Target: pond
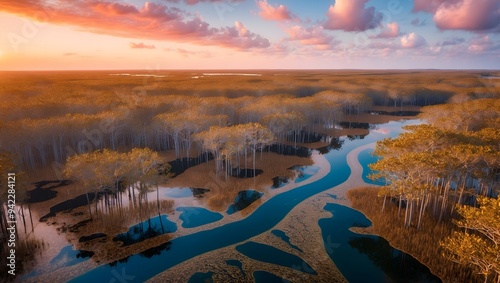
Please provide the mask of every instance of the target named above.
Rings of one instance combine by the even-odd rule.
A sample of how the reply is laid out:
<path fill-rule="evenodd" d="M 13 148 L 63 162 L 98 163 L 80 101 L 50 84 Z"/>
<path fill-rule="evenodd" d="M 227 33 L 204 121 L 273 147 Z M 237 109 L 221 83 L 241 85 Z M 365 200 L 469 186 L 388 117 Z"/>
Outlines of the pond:
<path fill-rule="evenodd" d="M 223 217 L 221 213 L 213 212 L 207 209 L 199 207 L 179 207 L 175 210 L 181 212 L 179 219 L 183 222 L 181 226 L 185 228 L 193 228 L 214 222 L 222 219 Z"/>
<path fill-rule="evenodd" d="M 348 281 L 352 283 L 359 282 L 365 282 L 368 277 L 372 283 L 381 282 L 442 282 L 439 278 L 433 275 L 427 267 L 421 264 L 413 257 L 394 248 L 384 239 L 377 236 L 356 234 L 348 229 L 352 227 L 366 227 L 371 225 L 371 222 L 360 212 L 348 207 L 336 204 L 329 203 L 323 208 L 327 211 L 331 212 L 333 217 L 320 219 L 318 223 L 322 231 L 322 236 L 326 251 L 337 267 Z"/>
<path fill-rule="evenodd" d="M 101 265 L 75 278 L 70 282 L 86 282 L 110 280 L 113 273 L 125 269 L 130 276 L 134 276 L 134 281 L 140 282 L 151 278 L 169 268 L 199 255 L 235 244 L 239 247 L 239 251 L 258 260 L 271 261 L 263 257 L 264 251 L 282 256 L 279 263 L 288 266 L 310 266 L 299 258 L 290 254 L 285 256 L 281 250 L 262 244 L 246 241 L 249 239 L 272 229 L 297 205 L 308 198 L 331 188 L 344 182 L 350 176 L 350 169 L 345 158 L 352 149 L 390 136 L 393 137 L 400 133 L 402 124 L 419 123 L 416 121 L 403 123 L 399 122 L 391 122 L 380 126 L 363 139 L 358 139 L 345 142 L 341 149 L 330 152 L 324 155 L 331 167 L 331 171 L 324 177 L 311 183 L 302 185 L 298 183 L 296 188 L 276 195 L 261 204 L 250 214 L 244 218 L 211 229 L 177 237 L 170 241 L 169 249 L 162 250 L 150 258 L 146 258 L 138 254 L 129 257 L 126 262 L 119 262 L 113 265 Z M 335 265 L 342 266 L 343 261 L 353 255 L 359 254 L 359 245 L 355 242 L 350 245 L 347 241 L 345 245 L 346 253 L 341 259 L 334 258 Z M 380 265 L 367 263 L 363 261 L 362 265 L 356 263 L 357 268 L 363 269 L 365 263 L 374 272 L 386 272 Z M 333 234 L 331 240 L 335 243 L 344 243 L 346 240 L 341 234 L 337 240 L 337 234 Z M 343 213 L 349 215 L 349 211 L 335 213 L 336 219 L 343 219 Z M 317 271 L 304 268 L 310 274 L 315 274 Z M 347 223 L 352 226 L 352 220 L 348 216 Z M 346 268 L 339 268 L 344 274 Z M 411 264 L 420 265 L 417 261 Z M 278 233 L 279 237 L 284 235 Z M 265 277 L 264 273 L 259 273 Z"/>
<path fill-rule="evenodd" d="M 127 232 L 119 234 L 112 241 L 119 241 L 123 242 L 122 246 L 126 246 L 141 242 L 147 239 L 153 238 L 167 233 L 175 232 L 178 229 L 175 223 L 168 220 L 166 215 L 159 215 L 134 225 L 129 228 Z"/>

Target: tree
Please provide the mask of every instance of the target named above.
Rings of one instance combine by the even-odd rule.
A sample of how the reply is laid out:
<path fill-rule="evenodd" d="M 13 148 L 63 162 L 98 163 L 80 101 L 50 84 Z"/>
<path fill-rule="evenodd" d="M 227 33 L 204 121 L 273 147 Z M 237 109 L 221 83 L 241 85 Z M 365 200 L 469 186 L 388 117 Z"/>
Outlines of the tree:
<path fill-rule="evenodd" d="M 225 167 L 225 171 L 226 179 L 232 170 L 232 162 L 235 157 L 239 157 L 241 153 L 246 153 L 246 149 L 250 149 L 253 153 L 253 168 L 255 173 L 255 159 L 256 151 L 260 150 L 267 145 L 274 141 L 274 135 L 268 128 L 258 123 L 248 123 L 246 124 L 240 124 L 233 126 L 224 127 L 216 126 L 212 126 L 207 130 L 194 135 L 194 139 L 201 143 L 204 149 L 211 152 L 215 156 L 216 164 L 216 174 Z"/>
<path fill-rule="evenodd" d="M 500 281 L 500 199 L 489 198 L 480 196 L 477 200 L 479 207 L 461 205 L 457 207 L 457 211 L 460 215 L 461 219 L 454 222 L 459 227 L 464 228 L 464 231 L 459 232 L 455 232 L 449 237 L 442 241 L 440 244 L 444 249 L 444 256 L 453 261 L 461 264 L 474 266 L 478 272 L 486 277 L 484 282 L 488 282 L 489 276 L 495 273 L 499 283 Z"/>
<path fill-rule="evenodd" d="M 128 172 L 126 173 L 126 177 L 131 185 L 139 191 L 139 205 L 141 208 L 141 199 L 146 196 L 146 204 L 147 202 L 147 193 L 151 188 L 156 187 L 157 193 L 157 202 L 158 212 L 160 212 L 159 193 L 158 185 L 162 178 L 160 173 L 167 172 L 167 174 L 170 167 L 164 166 L 164 162 L 157 153 L 147 148 L 133 148 L 127 155 L 127 160 L 129 161 Z"/>

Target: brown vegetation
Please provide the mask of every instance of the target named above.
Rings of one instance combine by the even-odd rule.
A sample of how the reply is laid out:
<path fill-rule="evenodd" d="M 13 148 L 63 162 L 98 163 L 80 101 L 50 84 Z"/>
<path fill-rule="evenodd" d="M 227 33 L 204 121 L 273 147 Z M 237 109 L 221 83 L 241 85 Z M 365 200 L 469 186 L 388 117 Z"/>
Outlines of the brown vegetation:
<path fill-rule="evenodd" d="M 453 230 L 453 224 L 449 221 L 438 223 L 434 218 L 429 215 L 424 215 L 420 229 L 413 227 L 405 228 L 403 224 L 404 222 L 404 217 L 398 215 L 398 206 L 394 203 L 387 205 L 384 212 L 381 211 L 383 202 L 383 198 L 377 197 L 380 192 L 380 188 L 374 187 L 367 187 L 350 190 L 347 194 L 352 203 L 352 207 L 360 211 L 368 217 L 372 223 L 371 232 L 388 240 L 391 245 L 413 256 L 418 260 L 430 268 L 432 272 L 444 280 L 444 282 L 483 282 L 483 279 L 470 268 L 451 262 L 441 254 L 443 251 L 438 243 L 451 234 Z"/>
<path fill-rule="evenodd" d="M 455 96 L 464 97 L 468 100 L 486 97 L 498 97 L 499 83 L 481 77 L 479 72 L 383 72 L 347 71 L 279 72 L 265 71 L 260 78 L 240 76 L 205 76 L 201 73 L 165 71 L 152 72 L 149 77 L 132 76 L 138 72 L 123 72 L 131 75 L 116 75 L 112 72 L 5 72 L 0 78 L 0 135 L 2 142 L 0 150 L 15 152 L 23 167 L 31 169 L 52 165 L 54 170 L 59 170 L 67 156 L 99 149 L 128 150 L 135 147 L 147 147 L 159 151 L 175 147 L 178 156 L 181 152 L 189 152 L 191 145 L 190 134 L 205 130 L 214 125 L 221 126 L 252 122 L 269 123 L 270 114 L 280 116 L 270 120 L 290 121 L 290 129 L 281 129 L 297 133 L 296 128 L 306 119 L 304 126 L 310 130 L 328 121 L 338 121 L 344 114 L 361 114 L 372 105 L 400 108 L 404 106 L 422 106 L 444 102 Z M 295 118 L 282 117 L 293 114 Z"/>
<path fill-rule="evenodd" d="M 3 163 L 17 163 L 33 176 L 49 168 L 60 180 L 67 159 L 89 164 L 86 172 L 79 166 L 69 175 L 81 179 L 85 191 L 116 187 L 126 174 L 133 177 L 127 186 L 137 183 L 142 195 L 159 182 L 155 179 L 141 184 L 140 176 L 145 172 L 133 172 L 134 166 L 125 172 L 119 172 L 108 166 L 130 151 L 138 153 L 146 147 L 162 153 L 154 157 L 168 156 L 173 158 L 198 156 L 206 152 L 212 152 L 217 159 L 209 162 L 210 168 L 215 168 L 215 179 L 206 181 L 211 171 L 202 165 L 175 179 L 184 186 L 190 178 L 203 183 L 191 187 L 207 187 L 207 182 L 218 182 L 207 195 L 208 207 L 218 210 L 226 207 L 239 191 L 267 183 L 274 176 L 288 176 L 287 167 L 298 164 L 307 165 L 310 160 L 303 159 L 298 163 L 287 157 L 275 158 L 272 153 L 262 152 L 265 146 L 273 142 L 291 145 L 301 144 L 300 133 L 321 133 L 334 136 L 347 133 L 366 134 L 368 129 L 338 129 L 339 122 L 386 123 L 389 115 L 371 115 L 369 111 L 392 112 L 409 108 L 414 112 L 421 106 L 450 102 L 458 103 L 487 97 L 494 107 L 499 95 L 500 84 L 494 80 L 483 79 L 478 72 L 441 72 L 334 71 L 288 72 L 260 71 L 261 77 L 227 76 L 206 76 L 198 72 L 154 72 L 153 76 L 134 76 L 138 72 L 122 72 L 130 75 L 118 75 L 113 72 L 4 72 L 0 78 L 0 152 L 11 152 L 15 162 Z M 111 236 L 125 227 L 109 225 L 115 221 L 123 225 L 127 220 L 139 221 L 150 214 L 149 201 L 142 207 L 104 206 L 99 209 L 96 201 L 95 212 L 101 212 L 83 229 L 87 233 L 102 232 L 104 228 Z M 109 249 L 102 248 L 104 244 L 96 244 L 98 260 L 115 259 L 146 247 L 157 239 L 123 249 L 111 244 Z M 233 169 L 262 168 L 265 173 L 255 178 L 239 180 L 229 176 Z M 485 125 L 469 119 L 482 109 L 483 102 L 471 102 L 472 107 L 463 121 L 467 130 Z M 457 108 L 427 108 L 423 117 L 439 118 L 437 123 L 448 125 L 455 124 L 434 113 Z M 171 208 L 171 204 L 157 201 L 155 209 L 157 213 Z M 82 186 L 72 186 L 66 197 L 81 193 Z M 70 221 L 86 220 L 89 216 L 83 208 L 79 208 L 83 218 L 76 217 Z M 218 180 L 219 169 L 225 169 L 225 177 Z M 452 206 L 445 203 L 441 210 L 452 211 Z M 148 178 L 157 173 L 148 166 Z M 422 228 L 427 227 L 428 218 L 425 214 Z M 169 237 L 164 235 L 157 238 L 166 241 Z M 496 117 L 487 123 L 497 123 Z M 461 196 L 453 200 L 460 202 Z"/>

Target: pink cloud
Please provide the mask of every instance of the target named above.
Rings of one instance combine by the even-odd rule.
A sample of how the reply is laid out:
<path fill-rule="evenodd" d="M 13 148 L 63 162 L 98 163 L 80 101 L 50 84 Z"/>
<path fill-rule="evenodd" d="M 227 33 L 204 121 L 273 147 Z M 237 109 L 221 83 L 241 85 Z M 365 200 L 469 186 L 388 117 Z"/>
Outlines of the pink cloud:
<path fill-rule="evenodd" d="M 415 48 L 423 46 L 427 44 L 426 40 L 422 37 L 415 33 L 405 34 L 401 39 L 401 43 L 402 47 L 407 48 Z"/>
<path fill-rule="evenodd" d="M 254 33 L 249 31 L 241 22 L 236 21 L 233 27 L 226 27 L 219 29 L 209 37 L 210 40 L 216 42 L 220 45 L 226 47 L 232 47 L 236 46 L 240 49 L 265 48 L 270 47 L 270 42 L 266 39 Z"/>
<path fill-rule="evenodd" d="M 378 133 L 385 135 L 388 135 L 390 133 L 390 129 L 388 128 L 376 128 L 378 129 L 374 129 L 373 132 Z"/>
<path fill-rule="evenodd" d="M 368 0 L 336 0 L 335 4 L 330 6 L 327 15 L 328 19 L 324 25 L 325 29 L 351 31 L 362 31 L 374 28 L 379 25 L 379 24 L 382 19 L 382 14 L 376 13 L 374 7 L 365 7 Z"/>
<path fill-rule="evenodd" d="M 500 26 L 500 1 L 496 0 L 415 0 L 414 11 L 424 11 L 434 14 L 433 19 L 439 29 L 444 30 L 459 30 L 480 31 L 493 29 Z"/>
<path fill-rule="evenodd" d="M 260 9 L 259 16 L 266 20 L 285 21 L 291 20 L 295 18 L 286 6 L 283 5 L 275 6 L 268 4 L 267 0 L 263 0 L 265 1 L 261 1 L 257 2 L 257 6 L 258 5 Z"/>
<path fill-rule="evenodd" d="M 394 38 L 399 36 L 400 35 L 400 31 L 399 26 L 397 22 L 391 22 L 393 23 L 388 23 L 380 32 L 380 33 L 372 37 L 377 38 Z"/>
<path fill-rule="evenodd" d="M 500 50 L 500 44 L 498 43 L 494 43 L 489 36 L 481 36 L 473 39 L 469 42 L 468 51 L 472 53 L 483 53 L 489 51 L 493 51 Z"/>
<path fill-rule="evenodd" d="M 237 22 L 235 26 L 216 28 L 210 26 L 198 16 L 193 16 L 177 8 L 149 2 L 138 8 L 133 5 L 107 1 L 87 1 L 81 0 L 57 2 L 59 5 L 53 5 L 51 0 L 44 0 L 36 2 L 24 0 L 18 1 L 8 1 L 8 4 L 0 6 L 0 11 L 28 17 L 45 10 L 49 11 L 48 22 L 52 24 L 75 26 L 85 31 L 127 38 L 135 38 L 184 42 L 206 45 L 214 45 L 241 50 L 266 48 L 270 46 L 269 41 L 261 36 L 246 29 L 241 23 Z"/>
<path fill-rule="evenodd" d="M 130 48 L 135 49 L 154 49 L 157 48 L 153 45 L 149 45 L 145 44 L 142 42 L 138 43 L 130 42 L 129 44 Z"/>
<path fill-rule="evenodd" d="M 297 41 L 303 45 L 310 45 L 315 47 L 316 49 L 323 50 L 331 49 L 335 45 L 339 43 L 338 41 L 335 41 L 333 36 L 326 34 L 322 26 L 314 26 L 306 28 L 298 25 L 289 28 L 285 31 L 288 33 L 290 41 Z"/>
<path fill-rule="evenodd" d="M 164 0 L 164 1 L 172 3 L 178 3 L 183 2 L 187 4 L 188 5 L 193 5 L 201 3 L 212 3 L 223 2 L 231 4 L 239 3 L 245 1 L 243 0 Z"/>

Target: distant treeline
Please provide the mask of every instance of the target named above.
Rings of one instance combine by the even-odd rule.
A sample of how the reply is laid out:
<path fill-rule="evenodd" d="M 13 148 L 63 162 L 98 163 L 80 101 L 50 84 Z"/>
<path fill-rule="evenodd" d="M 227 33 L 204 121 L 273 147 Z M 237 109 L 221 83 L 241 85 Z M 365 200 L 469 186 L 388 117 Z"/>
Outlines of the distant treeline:
<path fill-rule="evenodd" d="M 456 72 L 404 72 L 400 73 L 378 72 L 284 72 L 256 72 L 258 76 L 204 76 L 202 72 L 124 72 L 120 75 L 110 72 L 96 72 L 49 72 L 3 73 L 0 79 L 0 150 L 15 154 L 24 168 L 31 169 L 49 165 L 54 161 L 62 164 L 68 156 L 105 148 L 124 151 L 137 147 L 148 147 L 154 150 L 176 149 L 177 155 L 186 155 L 196 141 L 200 147 L 204 142 L 191 138 L 196 134 L 207 131 L 214 126 L 222 127 L 251 123 L 260 123 L 273 133 L 277 142 L 296 141 L 301 131 L 314 132 L 317 127 L 334 127 L 344 115 L 361 114 L 374 105 L 401 107 L 405 105 L 426 105 L 443 103 L 447 101 L 458 102 L 487 97 L 498 97 L 500 86 L 495 80 L 483 79 L 478 73 Z"/>

